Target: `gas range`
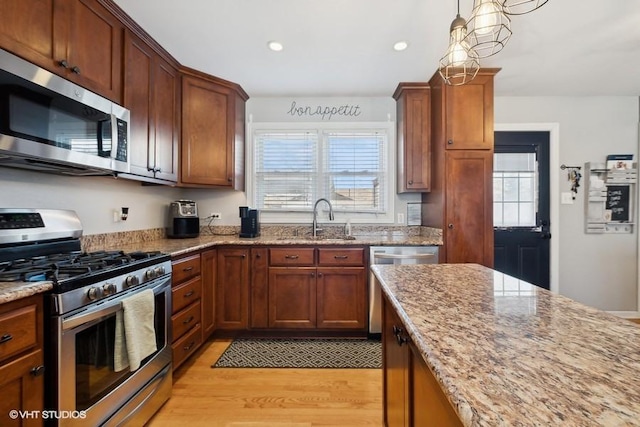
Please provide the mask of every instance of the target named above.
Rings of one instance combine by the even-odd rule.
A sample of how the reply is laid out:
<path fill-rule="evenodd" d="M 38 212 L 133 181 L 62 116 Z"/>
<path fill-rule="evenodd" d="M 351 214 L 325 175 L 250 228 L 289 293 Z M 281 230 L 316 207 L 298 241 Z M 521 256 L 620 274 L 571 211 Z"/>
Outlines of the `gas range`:
<path fill-rule="evenodd" d="M 109 251 L 81 252 L 80 238 L 82 231 L 79 220 L 74 211 L 35 209 L 0 209 L 0 282 L 28 282 L 51 281 L 53 285 L 50 297 L 52 314 L 62 314 L 136 287 L 156 278 L 170 274 L 171 270 L 170 256 L 159 252 L 139 252 Z"/>

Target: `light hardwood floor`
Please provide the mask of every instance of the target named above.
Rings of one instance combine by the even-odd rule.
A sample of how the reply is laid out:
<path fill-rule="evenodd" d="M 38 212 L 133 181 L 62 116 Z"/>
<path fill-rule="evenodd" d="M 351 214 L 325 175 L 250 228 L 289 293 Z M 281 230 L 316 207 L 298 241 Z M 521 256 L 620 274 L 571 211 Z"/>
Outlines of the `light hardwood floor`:
<path fill-rule="evenodd" d="M 268 369 L 210 368 L 230 343 L 230 340 L 215 340 L 205 344 L 187 363 L 174 372 L 173 396 L 150 421 L 148 427 L 180 426 L 277 427 L 331 427 L 382 426 L 382 371 L 378 369 Z"/>

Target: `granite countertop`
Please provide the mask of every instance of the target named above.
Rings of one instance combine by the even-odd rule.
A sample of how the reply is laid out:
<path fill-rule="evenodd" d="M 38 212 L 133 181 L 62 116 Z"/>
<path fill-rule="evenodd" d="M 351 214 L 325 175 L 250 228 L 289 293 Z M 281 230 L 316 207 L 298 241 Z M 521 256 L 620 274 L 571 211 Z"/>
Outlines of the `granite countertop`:
<path fill-rule="evenodd" d="M 640 326 L 476 264 L 439 264 L 427 265 L 371 266 L 372 270 L 381 283 L 382 289 L 402 319 L 411 338 L 434 373 L 465 426 L 640 426 Z"/>
<path fill-rule="evenodd" d="M 270 228 L 281 233 L 269 234 L 254 238 L 240 238 L 236 232 L 222 235 L 202 233 L 198 238 L 178 239 L 157 238 L 159 234 L 164 235 L 164 231 L 148 234 L 135 232 L 125 235 L 116 233 L 104 235 L 84 236 L 83 250 L 87 251 L 110 250 L 121 250 L 126 252 L 141 251 L 157 251 L 169 254 L 174 257 L 220 245 L 356 245 L 374 246 L 383 245 L 403 246 L 414 245 L 427 246 L 442 245 L 442 235 L 441 230 L 424 227 L 420 235 L 397 232 L 376 232 L 360 234 L 355 234 L 350 238 L 338 235 L 329 235 L 325 237 L 315 238 L 311 236 L 293 236 L 289 234 L 290 229 L 286 227 Z M 53 288 L 51 282 L 36 282 L 32 283 L 16 282 L 0 282 L 0 304 L 27 297 L 34 294 L 45 292 Z"/>

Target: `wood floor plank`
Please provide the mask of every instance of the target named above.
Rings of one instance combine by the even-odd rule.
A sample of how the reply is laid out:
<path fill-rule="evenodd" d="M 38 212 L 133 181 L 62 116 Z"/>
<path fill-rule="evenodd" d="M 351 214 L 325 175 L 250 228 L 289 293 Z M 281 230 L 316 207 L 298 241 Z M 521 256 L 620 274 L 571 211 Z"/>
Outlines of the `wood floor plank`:
<path fill-rule="evenodd" d="M 378 369 L 301 369 L 211 368 L 211 366 L 230 344 L 231 340 L 215 340 L 209 342 L 174 374 L 173 396 L 148 424 L 148 427 L 183 426 L 250 427 L 339 427 L 382 426 L 382 371 Z"/>

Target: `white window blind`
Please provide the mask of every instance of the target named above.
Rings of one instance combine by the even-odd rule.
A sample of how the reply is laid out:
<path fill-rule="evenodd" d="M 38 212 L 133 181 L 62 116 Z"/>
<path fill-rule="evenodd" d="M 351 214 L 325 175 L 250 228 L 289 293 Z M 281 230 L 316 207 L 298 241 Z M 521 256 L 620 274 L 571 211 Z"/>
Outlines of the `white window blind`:
<path fill-rule="evenodd" d="M 309 211 L 318 198 L 323 197 L 330 199 L 335 211 L 381 214 L 387 211 L 387 151 L 388 139 L 386 131 L 366 130 L 346 131 L 306 130 L 302 131 L 254 131 L 254 205 L 261 210 L 276 212 Z"/>

